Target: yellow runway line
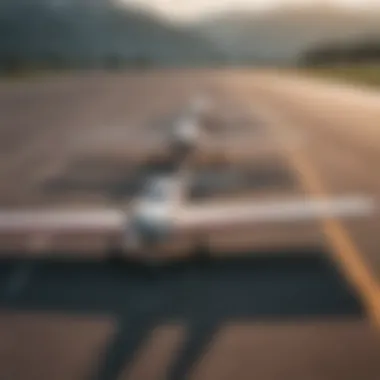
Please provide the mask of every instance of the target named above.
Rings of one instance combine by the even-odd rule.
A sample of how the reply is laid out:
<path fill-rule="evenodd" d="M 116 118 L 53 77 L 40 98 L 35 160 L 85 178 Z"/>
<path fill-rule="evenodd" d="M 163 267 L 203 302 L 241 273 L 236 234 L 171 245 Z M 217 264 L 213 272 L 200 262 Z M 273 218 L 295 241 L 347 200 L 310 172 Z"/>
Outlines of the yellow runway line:
<path fill-rule="evenodd" d="M 380 285 L 375 276 L 363 260 L 362 255 L 351 238 L 350 235 L 340 221 L 335 218 L 325 218 L 320 221 L 323 232 L 332 251 L 333 257 L 344 273 L 348 280 L 358 292 L 373 326 L 380 331 Z M 288 140 L 283 140 L 279 134 L 277 125 L 281 125 L 283 129 L 293 130 L 292 125 L 277 114 L 273 114 L 272 110 L 265 104 L 261 104 L 256 101 L 256 106 L 260 111 L 261 117 L 268 122 L 267 125 L 271 132 L 273 137 L 283 149 L 284 156 L 296 174 L 305 191 L 311 196 L 329 198 L 329 193 L 315 167 L 311 162 L 307 155 L 301 147 L 295 147 L 288 143 Z"/>
<path fill-rule="evenodd" d="M 367 266 L 363 261 L 361 253 L 342 224 L 336 218 L 326 218 L 321 221 L 322 227 L 330 245 L 335 259 L 345 272 L 347 278 L 355 287 L 358 291 L 364 303 L 371 321 L 376 328 L 380 330 L 380 287 L 375 277 Z M 328 197 L 328 193 L 320 177 L 306 155 L 300 150 L 289 149 L 284 146 L 289 161 L 296 172 L 304 188 L 311 196 Z"/>

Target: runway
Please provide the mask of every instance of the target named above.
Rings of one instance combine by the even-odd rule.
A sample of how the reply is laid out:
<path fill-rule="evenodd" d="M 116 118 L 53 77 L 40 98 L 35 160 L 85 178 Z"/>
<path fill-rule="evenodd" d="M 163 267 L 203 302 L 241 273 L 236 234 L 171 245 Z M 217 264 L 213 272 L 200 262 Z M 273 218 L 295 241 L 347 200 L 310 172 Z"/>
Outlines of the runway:
<path fill-rule="evenodd" d="M 349 379 L 378 380 L 380 372 L 380 254 L 380 215 L 355 220 L 323 219 L 308 223 L 279 223 L 208 234 L 213 256 L 212 263 L 187 263 L 167 264 L 156 274 L 138 266 L 119 266 L 91 261 L 93 257 L 103 258 L 108 236 L 99 234 L 93 239 L 81 235 L 70 241 L 64 236 L 45 243 L 45 252 L 68 252 L 75 261 L 51 262 L 44 259 L 13 260 L 11 252 L 34 248 L 35 256 L 41 256 L 38 243 L 19 237 L 0 237 L 0 288 L 0 378 L 79 379 L 243 379 Z M 233 137 L 220 135 L 218 139 L 205 142 L 211 149 L 224 147 L 230 166 L 214 165 L 204 152 L 200 153 L 190 201 L 200 206 L 206 202 L 232 202 L 237 199 L 270 200 L 292 197 L 363 195 L 377 200 L 380 190 L 380 179 L 377 168 L 380 157 L 380 133 L 376 127 L 380 118 L 380 101 L 378 95 L 268 71 L 230 70 L 198 71 L 159 71 L 140 74 L 100 74 L 3 85 L 0 89 L 1 146 L 0 177 L 0 208 L 59 205 L 88 207 L 124 205 L 140 185 L 142 158 L 152 152 L 152 146 L 143 142 L 138 146 L 130 131 L 149 129 L 179 107 L 194 93 L 207 90 L 217 99 L 217 114 L 233 124 L 235 115 L 243 115 L 248 124 Z M 185 258 L 192 237 L 179 236 L 169 255 Z M 145 164 L 145 173 L 166 168 L 156 164 Z"/>

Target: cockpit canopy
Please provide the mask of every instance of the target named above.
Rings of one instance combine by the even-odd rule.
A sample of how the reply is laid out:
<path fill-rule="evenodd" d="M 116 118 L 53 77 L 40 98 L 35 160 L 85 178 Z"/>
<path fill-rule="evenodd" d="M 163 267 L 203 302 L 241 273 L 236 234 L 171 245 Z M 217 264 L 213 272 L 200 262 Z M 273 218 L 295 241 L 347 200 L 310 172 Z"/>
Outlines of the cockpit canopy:
<path fill-rule="evenodd" d="M 175 178 L 168 176 L 163 177 L 158 177 L 151 179 L 147 182 L 143 191 L 143 198 L 151 202 L 164 203 L 170 201 L 176 194 L 178 190 L 178 186 L 177 182 Z"/>

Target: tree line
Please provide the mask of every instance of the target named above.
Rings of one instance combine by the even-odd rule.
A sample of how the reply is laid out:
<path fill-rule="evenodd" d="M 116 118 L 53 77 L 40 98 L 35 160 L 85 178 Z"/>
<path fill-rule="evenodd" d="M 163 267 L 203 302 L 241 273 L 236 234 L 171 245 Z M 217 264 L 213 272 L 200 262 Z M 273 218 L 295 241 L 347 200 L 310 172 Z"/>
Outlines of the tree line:
<path fill-rule="evenodd" d="M 301 56 L 300 63 L 307 66 L 322 65 L 367 64 L 380 63 L 380 37 L 378 38 L 371 37 L 349 42 L 341 43 L 326 43 L 306 50 Z"/>

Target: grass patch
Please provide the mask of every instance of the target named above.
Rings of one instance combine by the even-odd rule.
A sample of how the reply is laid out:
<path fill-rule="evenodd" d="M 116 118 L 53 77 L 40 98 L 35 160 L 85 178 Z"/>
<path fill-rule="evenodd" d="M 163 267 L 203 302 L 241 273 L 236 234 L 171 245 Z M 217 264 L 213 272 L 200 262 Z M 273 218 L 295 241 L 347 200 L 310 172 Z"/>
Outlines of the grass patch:
<path fill-rule="evenodd" d="M 376 87 L 380 87 L 380 63 L 379 65 L 353 66 L 335 66 L 337 67 L 330 66 L 307 68 L 301 71 L 315 76 L 323 77 L 355 84 L 362 84 L 371 86 Z"/>
<path fill-rule="evenodd" d="M 4 82 L 4 81 L 8 81 L 12 82 L 14 81 L 37 80 L 42 78 L 56 76 L 72 74 L 72 73 L 79 72 L 79 70 L 65 69 L 66 70 L 42 69 L 18 69 L 16 70 L 4 70 L 0 72 L 0 80 Z"/>

